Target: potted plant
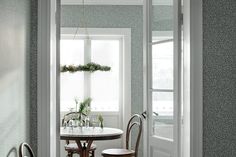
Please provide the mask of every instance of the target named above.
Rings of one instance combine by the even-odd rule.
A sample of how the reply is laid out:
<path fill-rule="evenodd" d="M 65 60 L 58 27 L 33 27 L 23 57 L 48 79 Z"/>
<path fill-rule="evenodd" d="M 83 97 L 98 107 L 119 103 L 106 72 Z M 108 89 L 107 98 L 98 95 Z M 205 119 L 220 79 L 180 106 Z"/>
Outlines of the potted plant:
<path fill-rule="evenodd" d="M 82 102 L 80 104 L 77 113 L 78 111 L 78 121 L 80 122 L 80 126 L 83 126 L 85 123 L 85 119 L 89 114 L 91 111 L 90 104 L 92 100 L 91 98 L 88 98 L 86 99 Z M 77 103 L 79 102 L 77 101 L 76 101 Z"/>

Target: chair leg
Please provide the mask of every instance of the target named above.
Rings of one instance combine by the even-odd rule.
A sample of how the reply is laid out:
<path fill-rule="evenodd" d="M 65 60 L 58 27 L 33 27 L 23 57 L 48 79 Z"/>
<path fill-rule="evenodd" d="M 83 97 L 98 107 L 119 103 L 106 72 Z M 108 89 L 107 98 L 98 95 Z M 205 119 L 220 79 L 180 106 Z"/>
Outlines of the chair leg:
<path fill-rule="evenodd" d="M 91 157 L 95 157 L 95 151 L 92 151 L 91 153 Z"/>
<path fill-rule="evenodd" d="M 67 157 L 73 157 L 73 153 L 72 152 L 68 152 Z"/>

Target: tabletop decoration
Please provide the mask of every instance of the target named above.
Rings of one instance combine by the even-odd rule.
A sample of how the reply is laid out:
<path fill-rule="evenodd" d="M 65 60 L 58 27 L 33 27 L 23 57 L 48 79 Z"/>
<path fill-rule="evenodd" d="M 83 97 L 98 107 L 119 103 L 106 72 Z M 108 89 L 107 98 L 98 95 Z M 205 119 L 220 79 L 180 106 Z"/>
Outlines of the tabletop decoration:
<path fill-rule="evenodd" d="M 94 128 L 95 128 L 96 124 L 99 124 L 99 126 L 102 130 L 104 126 L 104 119 L 102 115 L 101 114 L 92 116 L 91 121 L 90 118 L 91 108 L 90 106 L 92 99 L 90 98 L 85 99 L 84 101 L 79 103 L 79 102 L 78 98 L 75 98 L 75 105 L 76 103 L 75 111 L 71 111 L 68 113 L 64 115 L 62 123 L 64 127 L 68 126 L 72 128 L 77 126 L 81 127 L 81 128 L 85 126 L 87 128 L 91 126 Z"/>
<path fill-rule="evenodd" d="M 80 104 L 78 110 L 78 120 L 80 123 L 81 128 L 82 126 L 86 125 L 86 122 L 89 121 L 88 117 L 91 111 L 90 104 L 92 100 L 91 98 L 88 98 L 86 99 L 82 102 Z M 78 103 L 78 100 L 77 101 Z"/>
<path fill-rule="evenodd" d="M 69 111 L 71 112 L 65 114 L 63 117 L 62 121 L 62 125 L 66 128 L 67 127 L 73 127 L 77 126 L 78 112 L 73 111 Z"/>
<path fill-rule="evenodd" d="M 98 116 L 98 120 L 100 124 L 100 126 L 103 130 L 104 124 L 103 120 L 104 122 L 104 120 L 102 115 L 100 113 Z"/>

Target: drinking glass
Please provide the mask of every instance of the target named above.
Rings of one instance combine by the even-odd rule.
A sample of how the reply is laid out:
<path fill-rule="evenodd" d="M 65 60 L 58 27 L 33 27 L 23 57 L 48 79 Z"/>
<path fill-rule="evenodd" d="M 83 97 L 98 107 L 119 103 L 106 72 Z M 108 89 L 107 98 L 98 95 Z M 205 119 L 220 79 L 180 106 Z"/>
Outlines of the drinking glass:
<path fill-rule="evenodd" d="M 90 121 L 93 128 L 94 129 L 96 127 L 97 123 L 97 118 L 98 117 L 95 116 L 91 117 L 91 121 Z"/>

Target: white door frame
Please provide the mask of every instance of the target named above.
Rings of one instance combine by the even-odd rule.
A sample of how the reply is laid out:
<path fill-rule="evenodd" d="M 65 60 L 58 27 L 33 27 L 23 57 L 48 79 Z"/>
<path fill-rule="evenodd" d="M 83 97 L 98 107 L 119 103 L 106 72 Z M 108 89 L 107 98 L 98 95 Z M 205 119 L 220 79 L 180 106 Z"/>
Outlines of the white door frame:
<path fill-rule="evenodd" d="M 183 19 L 184 21 L 184 51 L 186 52 L 184 55 L 184 67 L 186 75 L 184 80 L 185 84 L 184 83 L 185 89 L 184 94 L 188 96 L 184 98 L 184 105 L 187 107 L 184 107 L 184 116 L 187 117 L 184 125 L 185 129 L 183 131 L 185 136 L 189 136 L 184 139 L 183 144 L 185 148 L 189 147 L 189 152 L 186 150 L 183 151 L 183 156 L 186 157 L 190 156 L 191 157 L 203 157 L 203 28 L 202 30 L 203 25 L 202 14 L 203 16 L 202 7 L 202 0 L 184 0 L 184 11 L 183 9 L 184 15 Z"/>
<path fill-rule="evenodd" d="M 183 0 L 184 8 L 183 12 L 184 16 L 184 52 L 185 50 L 184 59 L 184 64 L 185 72 L 184 76 L 185 80 L 184 87 L 185 89 L 183 94 L 185 98 L 184 99 L 184 125 L 182 143 L 182 152 L 182 157 L 203 157 L 203 150 L 203 123 L 202 119 L 203 115 L 203 95 L 202 91 L 203 87 L 202 71 L 203 73 L 202 64 L 203 43 L 202 16 L 202 0 Z M 143 13 L 144 17 L 143 18 L 144 23 L 143 28 L 144 43 L 143 54 L 143 80 L 144 84 L 143 89 L 144 103 L 144 110 L 147 110 L 147 106 L 148 102 L 147 93 L 148 89 L 147 88 L 148 79 L 147 75 L 148 71 L 148 58 L 147 54 L 148 50 L 148 42 L 149 34 L 147 30 L 149 26 L 146 24 L 150 20 L 147 14 L 147 9 L 149 4 L 149 0 L 144 1 Z M 147 152 L 148 148 L 147 147 L 148 143 L 147 130 L 148 127 L 145 121 L 144 134 L 144 143 L 143 148 L 145 157 L 149 153 Z"/>
<path fill-rule="evenodd" d="M 51 157 L 56 157 L 59 149 L 59 118 L 55 118 L 60 115 L 54 113 L 59 113 L 59 105 L 56 105 L 56 100 L 58 100 L 58 93 L 51 95 L 50 86 L 50 81 L 52 73 L 50 73 L 50 68 L 53 67 L 50 56 L 56 53 L 55 49 L 55 45 L 51 44 L 56 40 L 52 35 L 51 29 L 56 27 L 55 24 L 56 23 L 55 19 L 60 20 L 58 15 L 56 19 L 55 5 L 60 4 L 60 0 L 42 0 L 38 2 L 38 65 L 38 84 L 37 99 L 38 103 L 37 108 L 38 116 L 37 114 L 38 148 L 38 156 Z M 190 99 L 188 100 L 190 108 L 185 112 L 189 113 L 189 123 L 190 127 L 189 134 L 189 141 L 187 138 L 185 144 L 190 143 L 190 157 L 202 157 L 202 128 L 202 118 L 203 114 L 202 111 L 203 107 L 202 94 L 202 32 L 202 0 L 184 0 L 184 32 L 186 32 L 184 35 L 185 51 L 189 51 L 190 56 L 186 56 L 189 60 L 189 65 L 188 69 L 189 75 L 187 87 Z M 146 77 L 147 67 L 147 55 L 146 51 L 147 43 L 146 25 L 144 25 L 144 52 L 143 56 L 144 68 L 144 109 L 146 109 L 147 102 L 146 95 L 147 86 L 146 85 L 147 81 Z M 144 24 L 149 19 L 146 15 L 146 8 L 144 4 Z M 54 127 L 50 127 L 51 120 L 54 120 L 58 122 Z M 55 69 L 54 74 L 60 69 Z M 144 148 L 146 145 L 147 141 L 144 142 Z M 58 54 L 56 59 L 58 62 Z M 54 95 L 54 99 L 50 98 Z M 55 68 L 60 66 L 54 66 Z M 145 147 L 144 150 L 148 150 Z M 148 0 L 145 1 L 146 4 Z M 54 45 L 54 50 L 52 49 Z M 57 79 L 56 83 L 58 83 Z"/>
<path fill-rule="evenodd" d="M 59 111 L 60 107 L 59 102 L 59 96 L 58 89 L 56 89 L 57 85 L 59 82 L 57 75 L 59 74 L 60 69 L 58 68 L 59 60 L 59 53 L 58 49 L 59 45 L 59 38 L 60 16 L 59 12 L 60 4 L 60 0 L 39 0 L 38 3 L 38 40 L 37 73 L 37 122 L 37 148 L 37 157 L 55 157 L 59 156 L 59 142 L 60 138 L 59 133 L 59 119 Z"/>

